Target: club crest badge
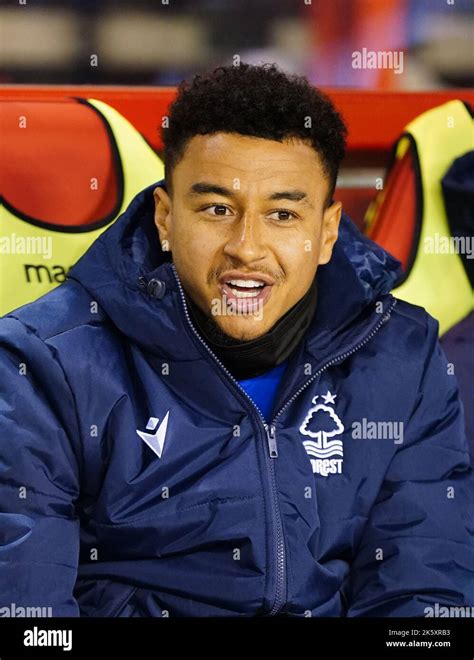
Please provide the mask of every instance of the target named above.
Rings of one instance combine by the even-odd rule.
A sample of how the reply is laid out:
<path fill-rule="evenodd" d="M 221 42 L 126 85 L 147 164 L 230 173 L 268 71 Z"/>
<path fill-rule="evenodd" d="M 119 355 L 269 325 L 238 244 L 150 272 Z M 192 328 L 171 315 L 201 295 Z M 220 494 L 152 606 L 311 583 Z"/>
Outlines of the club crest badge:
<path fill-rule="evenodd" d="M 344 425 L 334 410 L 336 396 L 328 391 L 326 395 L 321 395 L 322 403 L 317 403 L 319 396 L 314 396 L 312 400 L 313 405 L 308 411 L 299 429 L 300 433 L 310 438 L 305 440 L 303 444 L 311 462 L 313 472 L 325 477 L 334 474 L 341 474 L 343 463 L 343 446 L 342 439 L 338 438 L 344 431 Z"/>

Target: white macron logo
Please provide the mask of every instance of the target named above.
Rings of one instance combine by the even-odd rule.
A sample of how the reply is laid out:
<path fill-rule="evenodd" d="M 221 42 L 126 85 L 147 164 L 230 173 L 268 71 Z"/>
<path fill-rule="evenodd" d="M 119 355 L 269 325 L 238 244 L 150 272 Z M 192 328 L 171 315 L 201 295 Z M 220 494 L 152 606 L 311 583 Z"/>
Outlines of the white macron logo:
<path fill-rule="evenodd" d="M 169 414 L 169 410 L 163 419 L 161 423 L 159 423 L 159 418 L 150 417 L 146 426 L 147 431 L 153 431 L 149 433 L 137 430 L 136 431 L 138 435 L 152 450 L 161 459 L 165 440 Z"/>

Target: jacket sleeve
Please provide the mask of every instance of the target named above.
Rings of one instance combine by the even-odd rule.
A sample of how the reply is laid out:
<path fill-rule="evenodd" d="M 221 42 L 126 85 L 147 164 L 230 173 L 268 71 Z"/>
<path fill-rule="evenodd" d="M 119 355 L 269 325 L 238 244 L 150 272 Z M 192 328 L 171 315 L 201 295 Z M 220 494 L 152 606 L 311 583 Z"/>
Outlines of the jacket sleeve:
<path fill-rule="evenodd" d="M 438 323 L 427 315 L 428 322 L 426 339 L 423 350 L 425 358 L 417 399 L 405 425 L 403 443 L 398 446 L 388 469 L 381 489 L 372 509 L 352 566 L 346 616 L 351 617 L 363 616 L 380 617 L 394 616 L 407 617 L 440 616 L 438 607 L 474 606 L 474 479 L 464 427 L 463 411 L 454 374 L 450 375 L 446 358 L 437 339 Z"/>
<path fill-rule="evenodd" d="M 79 550 L 79 525 L 74 504 L 79 492 L 79 470 L 78 435 L 77 417 L 72 394 L 53 347 L 47 345 L 34 330 L 12 317 L 0 318 L 0 616 L 20 607 L 51 607 L 48 616 L 79 616 L 79 607 L 72 594 L 77 574 Z"/>

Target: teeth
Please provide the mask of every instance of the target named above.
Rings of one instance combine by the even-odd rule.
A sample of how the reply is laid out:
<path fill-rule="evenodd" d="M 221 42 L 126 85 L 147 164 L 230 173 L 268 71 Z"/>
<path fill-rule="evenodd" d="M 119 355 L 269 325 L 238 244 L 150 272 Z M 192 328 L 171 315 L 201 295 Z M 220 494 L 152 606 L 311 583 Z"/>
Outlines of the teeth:
<path fill-rule="evenodd" d="M 250 292 L 242 291 L 235 289 L 231 288 L 232 291 L 236 298 L 250 298 L 259 296 L 259 291 L 254 291 Z"/>
<path fill-rule="evenodd" d="M 243 287 L 250 288 L 261 287 L 265 285 L 262 281 L 252 280 L 233 279 L 228 281 L 229 284 L 231 284 Z"/>

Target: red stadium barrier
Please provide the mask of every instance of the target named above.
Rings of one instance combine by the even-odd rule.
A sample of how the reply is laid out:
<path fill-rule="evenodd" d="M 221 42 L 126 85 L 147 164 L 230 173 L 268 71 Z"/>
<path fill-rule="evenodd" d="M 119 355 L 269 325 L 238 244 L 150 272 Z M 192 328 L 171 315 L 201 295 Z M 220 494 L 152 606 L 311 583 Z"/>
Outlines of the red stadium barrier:
<path fill-rule="evenodd" d="M 349 130 L 348 147 L 350 151 L 388 151 L 406 124 L 412 119 L 424 111 L 453 99 L 461 98 L 474 106 L 474 90 L 466 89 L 452 89 L 439 91 L 398 93 L 378 91 L 325 89 L 343 115 Z M 92 86 L 30 85 L 3 85 L 0 89 L 0 98 L 25 99 L 25 98 L 48 99 L 69 96 L 79 96 L 99 99 L 113 106 L 135 126 L 155 149 L 161 149 L 158 127 L 175 95 L 175 87 Z"/>

